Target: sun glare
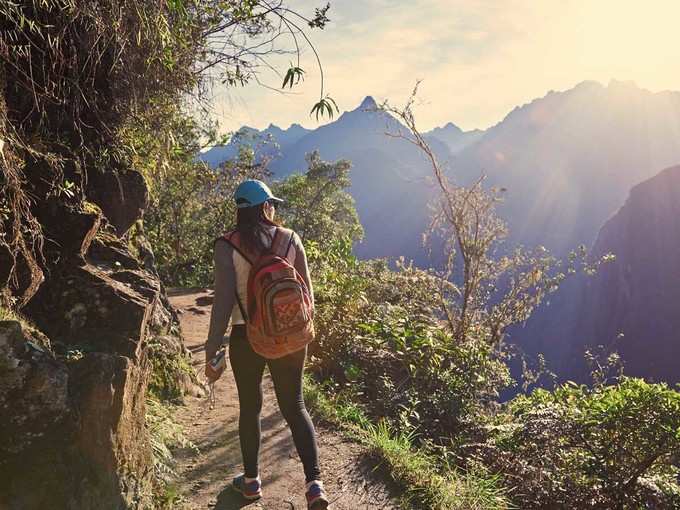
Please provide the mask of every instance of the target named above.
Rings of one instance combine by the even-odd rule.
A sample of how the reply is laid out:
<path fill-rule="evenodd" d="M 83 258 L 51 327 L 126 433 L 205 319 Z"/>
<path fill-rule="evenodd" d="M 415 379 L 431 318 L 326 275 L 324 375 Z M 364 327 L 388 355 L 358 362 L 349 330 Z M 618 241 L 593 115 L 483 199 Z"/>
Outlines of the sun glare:
<path fill-rule="evenodd" d="M 669 70 L 680 75 L 680 69 L 673 71 L 680 60 L 680 46 L 677 39 L 677 29 L 680 18 L 680 2 L 676 0 L 658 0 L 649 2 L 633 1 L 598 0 L 584 2 L 578 12 L 578 19 L 575 24 L 574 43 L 579 49 L 581 64 L 592 71 L 608 71 L 614 77 L 639 81 L 651 87 L 661 83 L 668 76 Z"/>

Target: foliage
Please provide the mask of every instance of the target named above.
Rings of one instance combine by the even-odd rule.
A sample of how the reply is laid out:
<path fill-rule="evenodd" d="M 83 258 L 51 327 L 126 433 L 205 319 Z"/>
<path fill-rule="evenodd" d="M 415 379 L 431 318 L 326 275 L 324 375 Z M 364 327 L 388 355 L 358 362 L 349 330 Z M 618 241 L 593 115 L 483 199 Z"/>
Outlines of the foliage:
<path fill-rule="evenodd" d="M 232 227 L 235 210 L 233 202 L 233 192 L 241 181 L 247 178 L 264 178 L 267 174 L 265 167 L 266 162 L 256 162 L 252 151 L 244 146 L 238 160 L 226 162 L 214 170 L 196 159 L 199 147 L 196 142 L 201 131 L 195 121 L 180 112 L 175 112 L 169 125 L 173 130 L 172 145 L 163 160 L 163 166 L 147 168 L 146 173 L 151 193 L 150 205 L 145 216 L 144 234 L 153 248 L 160 277 L 168 284 L 182 286 L 204 286 L 212 282 L 212 260 L 214 239 Z M 151 144 L 151 152 L 139 155 L 141 160 L 150 161 L 148 155 L 156 153 Z M 140 142 L 141 151 L 146 146 Z"/>
<path fill-rule="evenodd" d="M 485 448 L 478 451 L 478 455 L 506 478 L 508 484 L 513 486 L 515 500 L 524 508 L 597 508 L 601 509 L 650 508 L 677 508 L 680 503 L 680 485 L 677 478 L 680 473 L 680 393 L 663 384 L 650 384 L 640 379 L 624 378 L 616 385 L 597 385 L 592 388 L 568 383 L 551 392 L 539 389 L 530 395 L 517 397 L 497 419 Z"/>
<path fill-rule="evenodd" d="M 69 0 L 24 1 L 0 3 L 0 71 L 3 94 L 0 109 L 0 134 L 8 147 L 0 161 L 2 180 L 0 208 L 11 211 L 1 229 L 0 243 L 20 256 L 12 261 L 12 286 L 19 291 L 22 304 L 36 289 L 42 278 L 42 229 L 31 206 L 33 201 L 55 197 L 63 203 L 74 207 L 83 199 L 89 170 L 107 165 L 120 156 L 115 133 L 120 123 L 153 96 L 160 93 L 180 93 L 190 90 L 196 83 L 192 62 L 200 44 L 200 28 L 184 16 L 178 16 L 167 4 L 155 2 L 76 2 Z M 16 270 L 29 267 L 30 279 L 24 290 Z M 40 183 L 36 184 L 26 172 L 39 165 Z"/>
<path fill-rule="evenodd" d="M 300 69 L 300 37 L 312 48 L 322 76 L 319 102 L 327 101 L 320 59 L 299 21 L 304 21 L 306 29 L 322 29 L 328 21 L 328 6 L 317 9 L 309 19 L 280 2 L 215 0 L 131 1 L 22 0 L 0 4 L 0 131 L 0 257 L 9 264 L 9 285 L 21 306 L 35 293 L 44 275 L 42 226 L 32 205 L 50 200 L 77 210 L 88 193 L 88 174 L 130 169 L 134 160 L 143 168 L 168 161 L 140 158 L 139 144 L 130 143 L 126 131 L 137 122 L 149 128 L 144 136 L 153 145 L 173 145 L 172 136 L 164 126 L 165 115 L 156 116 L 159 105 L 190 103 L 187 99 L 192 94 L 195 106 L 201 107 L 215 81 L 232 86 L 259 80 L 260 70 L 273 68 L 267 58 L 284 52 L 296 55 Z"/>
<path fill-rule="evenodd" d="M 411 96 L 403 108 L 396 108 L 384 103 L 380 109 L 397 117 L 406 128 L 389 134 L 406 140 L 419 148 L 430 164 L 439 193 L 438 203 L 433 206 L 431 221 L 426 237 L 426 243 L 436 237 L 441 239 L 445 266 L 440 275 L 443 307 L 451 332 L 459 342 L 465 342 L 469 336 L 484 337 L 492 346 L 499 346 L 508 327 L 526 320 L 549 293 L 556 291 L 567 275 L 576 273 L 579 268 L 591 274 L 601 262 L 612 259 L 610 255 L 591 263 L 586 263 L 586 250 L 583 246 L 570 254 L 566 262 L 555 259 L 542 247 L 530 250 L 516 248 L 510 254 L 502 255 L 501 245 L 507 234 L 507 226 L 496 213 L 496 206 L 502 200 L 503 189 L 485 189 L 483 176 L 470 186 L 461 186 L 452 182 L 417 126 L 413 109 L 418 88 L 417 84 Z"/>
<path fill-rule="evenodd" d="M 489 510 L 511 508 L 508 501 L 496 478 L 481 470 L 474 472 L 464 472 L 452 466 L 446 466 L 443 470 L 433 459 L 432 452 L 415 446 L 413 434 L 394 431 L 384 420 L 374 426 L 353 401 L 333 392 L 330 387 L 318 384 L 307 377 L 304 386 L 306 402 L 317 415 L 341 427 L 347 435 L 367 446 L 371 455 L 377 459 L 390 477 L 405 489 L 401 504 L 405 509 L 420 508 L 436 510 L 479 509 Z"/>
<path fill-rule="evenodd" d="M 315 301 L 315 327 L 317 331 L 316 343 L 312 346 L 316 349 L 313 355 L 317 356 L 322 372 L 336 371 L 340 360 L 348 359 L 350 348 L 354 343 L 353 337 L 357 330 L 356 326 L 360 318 L 360 311 L 367 302 L 365 291 L 367 281 L 359 271 L 364 265 L 352 254 L 352 240 L 348 237 L 345 236 L 329 240 L 307 239 L 305 243 L 309 263 L 314 283 Z"/>
<path fill-rule="evenodd" d="M 210 132 L 182 112 L 170 109 L 166 115 L 169 119 L 165 124 L 173 132 L 171 149 L 160 148 L 145 128 L 139 136 L 134 130 L 129 132 L 130 139 L 135 141 L 140 162 L 153 161 L 152 155 L 158 155 L 164 165 L 143 167 L 151 192 L 151 203 L 146 214 L 143 234 L 154 248 L 158 270 L 166 284 L 184 286 L 203 286 L 211 284 L 213 247 L 214 239 L 234 226 L 235 210 L 233 194 L 239 183 L 248 178 L 268 179 L 269 174 L 267 170 L 268 158 L 243 144 L 236 160 L 224 162 L 220 167 L 214 169 L 197 160 L 199 146 L 195 140 Z M 307 157 L 309 167 L 304 174 L 295 174 L 278 183 L 273 183 L 274 192 L 285 200 L 279 209 L 279 216 L 285 225 L 295 230 L 304 239 L 309 238 L 322 240 L 315 248 L 321 250 L 334 239 L 347 236 L 352 240 L 360 239 L 362 231 L 352 199 L 345 190 L 349 185 L 349 163 L 343 160 L 331 163 L 321 161 L 317 152 Z"/>
<path fill-rule="evenodd" d="M 187 438 L 181 425 L 174 420 L 172 410 L 167 404 L 153 398 L 146 398 L 146 428 L 149 433 L 149 438 L 153 460 L 154 471 L 157 481 L 168 482 L 170 477 L 175 474 L 173 469 L 174 461 L 171 450 L 176 447 L 198 449 Z"/>
<path fill-rule="evenodd" d="M 328 115 L 329 118 L 333 118 L 334 113 L 339 113 L 339 109 L 336 102 L 329 96 L 327 95 L 321 98 L 312 108 L 310 112 L 310 115 L 314 114 L 317 120 L 321 119 L 324 115 Z"/>
<path fill-rule="evenodd" d="M 417 429 L 422 436 L 435 438 L 453 435 L 477 413 L 494 404 L 500 390 L 510 384 L 507 366 L 484 338 L 468 337 L 465 342 L 459 342 L 447 329 L 438 312 L 440 302 L 436 290 L 440 280 L 431 273 L 402 263 L 396 272 L 380 261 L 359 262 L 349 252 L 347 243 L 338 244 L 324 254 L 330 258 L 321 263 L 313 250 L 311 259 L 315 266 L 317 308 L 318 348 L 314 353 L 317 373 L 332 378 L 341 385 L 351 387 L 360 402 L 370 403 L 370 417 L 386 417 L 397 430 L 406 431 Z"/>
<path fill-rule="evenodd" d="M 339 160 L 335 162 L 326 162 L 321 160 L 317 150 L 307 155 L 306 159 L 308 168 L 304 174 L 293 174 L 275 185 L 274 193 L 286 200 L 279 207 L 279 211 L 287 226 L 297 232 L 303 240 L 315 240 L 317 249 L 324 250 L 336 239 L 346 237 L 353 241 L 359 241 L 364 234 L 355 208 L 354 201 L 347 191 L 350 185 L 349 171 L 351 164 L 346 160 Z"/>

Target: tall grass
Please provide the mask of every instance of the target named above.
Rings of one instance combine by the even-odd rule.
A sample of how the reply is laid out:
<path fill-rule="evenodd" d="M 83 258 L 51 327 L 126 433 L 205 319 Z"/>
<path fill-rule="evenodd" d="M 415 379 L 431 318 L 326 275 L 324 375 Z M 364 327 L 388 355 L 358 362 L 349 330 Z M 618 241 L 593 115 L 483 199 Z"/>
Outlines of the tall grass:
<path fill-rule="evenodd" d="M 414 445 L 414 436 L 406 433 L 395 433 L 384 420 L 374 425 L 365 415 L 359 406 L 345 398 L 329 396 L 322 385 L 315 382 L 309 377 L 304 381 L 305 400 L 314 413 L 326 420 L 338 426 L 348 435 L 366 445 L 370 453 L 386 468 L 388 475 L 406 491 L 401 502 L 404 509 L 420 508 L 431 510 L 506 510 L 512 507 L 503 490 L 495 477 L 480 473 L 465 473 L 452 466 L 441 467 L 437 465 L 433 456 L 425 450 Z"/>

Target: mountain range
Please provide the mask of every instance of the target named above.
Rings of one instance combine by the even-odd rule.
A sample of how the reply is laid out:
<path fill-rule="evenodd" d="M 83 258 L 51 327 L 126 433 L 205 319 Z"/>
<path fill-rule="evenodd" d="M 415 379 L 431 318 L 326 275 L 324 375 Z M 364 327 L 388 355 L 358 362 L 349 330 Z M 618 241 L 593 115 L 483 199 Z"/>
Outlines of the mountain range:
<path fill-rule="evenodd" d="M 500 212 L 511 228 L 510 244 L 543 245 L 561 256 L 580 244 L 592 245 L 603 223 L 622 205 L 631 187 L 680 161 L 680 92 L 653 93 L 626 82 L 613 81 L 606 86 L 589 80 L 563 92 L 551 91 L 545 96 L 513 109 L 502 121 L 486 130 L 463 131 L 450 123 L 425 134 L 441 161 L 447 163 L 453 181 L 467 183 L 483 174 L 487 176 L 487 184 L 507 189 Z M 202 159 L 213 165 L 235 154 L 242 141 L 272 139 L 278 142 L 280 155 L 269 166 L 277 178 L 305 170 L 305 154 L 318 149 L 323 160 L 345 159 L 352 160 L 352 192 L 367 236 L 356 252 L 363 257 L 403 255 L 421 265 L 429 264 L 420 245 L 420 236 L 426 224 L 429 203 L 434 195 L 429 180 L 431 171 L 422 155 L 408 143 L 384 135 L 402 128 L 394 118 L 375 110 L 376 102 L 369 95 L 355 110 L 343 113 L 337 120 L 311 131 L 295 124 L 284 130 L 273 125 L 262 131 L 244 127 L 234 143 L 202 153 Z"/>
<path fill-rule="evenodd" d="M 634 251 L 634 233 L 628 232 L 629 241 L 613 241 L 610 232 L 617 230 L 623 239 L 625 229 L 614 229 L 624 210 L 649 215 L 638 196 L 654 201 L 653 193 L 641 194 L 635 186 L 656 176 L 661 169 L 680 164 L 680 93 L 668 91 L 653 93 L 628 82 L 611 81 L 607 86 L 587 80 L 566 91 L 554 91 L 512 110 L 499 123 L 485 130 L 463 131 L 451 123 L 426 133 L 427 139 L 454 182 L 467 183 L 485 174 L 487 185 L 506 188 L 505 200 L 498 209 L 511 231 L 506 247 L 543 245 L 561 258 L 580 244 L 593 247 L 594 253 L 610 248 L 621 260 L 656 265 L 669 254 L 654 253 L 655 247 L 671 246 L 641 234 L 639 242 L 644 256 Z M 435 265 L 420 244 L 428 219 L 428 207 L 436 197 L 426 159 L 409 142 L 384 135 L 404 128 L 393 117 L 375 110 L 375 101 L 369 96 L 354 110 L 343 113 L 336 121 L 310 131 L 296 124 L 285 130 L 272 126 L 260 132 L 251 129 L 250 135 L 277 138 L 280 154 L 270 166 L 276 178 L 305 170 L 305 154 L 318 149 L 323 160 L 351 159 L 352 194 L 365 230 L 365 240 L 355 248 L 360 257 L 396 257 L 402 255 L 421 266 Z M 624 315 L 635 312 L 635 299 L 624 305 L 612 296 L 626 285 L 642 284 L 633 278 L 622 278 L 620 271 L 646 272 L 634 266 L 616 266 L 618 277 L 606 276 L 588 283 L 580 278 L 566 285 L 523 326 L 511 330 L 509 339 L 531 355 L 543 351 L 565 377 L 577 373 L 576 354 L 600 336 L 605 343 L 613 331 L 626 324 Z M 213 165 L 221 159 L 220 151 L 234 151 L 235 143 L 223 148 L 215 148 L 201 156 Z M 678 217 L 666 218 L 667 230 L 656 232 L 659 237 L 664 232 L 677 236 Z M 670 271 L 670 285 L 680 286 L 679 275 Z M 657 369 L 640 362 L 638 373 Z M 638 326 L 628 326 L 634 338 L 642 334 Z M 580 306 L 587 301 L 595 312 L 588 314 Z M 659 369 L 664 378 L 669 377 L 667 369 Z M 604 276 L 614 269 L 603 269 Z"/>
<path fill-rule="evenodd" d="M 236 155 L 243 140 L 264 140 L 281 130 L 285 135 L 276 137 L 281 155 L 270 163 L 270 169 L 276 178 L 281 178 L 296 172 L 304 172 L 306 168 L 305 156 L 316 149 L 324 160 L 349 159 L 352 163 L 350 191 L 356 202 L 358 212 L 365 231 L 365 240 L 356 246 L 357 255 L 364 258 L 406 256 L 425 266 L 429 261 L 426 251 L 422 246 L 421 235 L 426 227 L 428 216 L 427 204 L 435 197 L 432 185 L 428 182 L 431 172 L 422 153 L 410 143 L 402 139 L 386 136 L 387 132 L 394 133 L 405 129 L 393 117 L 376 110 L 378 104 L 368 95 L 356 109 L 344 113 L 335 121 L 306 133 L 297 124 L 284 131 L 273 125 L 260 132 L 243 127 L 235 141 L 224 147 L 212 148 L 200 157 L 210 164 L 217 164 L 225 154 Z M 481 136 L 481 131 L 464 132 L 452 124 L 426 134 L 430 145 L 441 160 L 445 161 Z"/>

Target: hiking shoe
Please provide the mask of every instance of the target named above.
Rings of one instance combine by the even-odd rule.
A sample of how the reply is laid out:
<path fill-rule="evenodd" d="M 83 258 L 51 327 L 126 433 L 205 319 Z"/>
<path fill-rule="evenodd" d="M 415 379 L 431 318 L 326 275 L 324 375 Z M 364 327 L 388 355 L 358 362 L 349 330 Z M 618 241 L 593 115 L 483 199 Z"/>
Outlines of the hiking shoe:
<path fill-rule="evenodd" d="M 308 510 L 324 510 L 328 508 L 329 502 L 325 493 L 322 483 L 318 481 L 313 481 L 308 484 L 306 494 L 307 506 Z"/>
<path fill-rule="evenodd" d="M 258 479 L 248 482 L 245 479 L 245 475 L 242 474 L 234 478 L 232 484 L 233 489 L 242 494 L 243 497 L 248 500 L 255 500 L 262 497 L 261 483 Z"/>

